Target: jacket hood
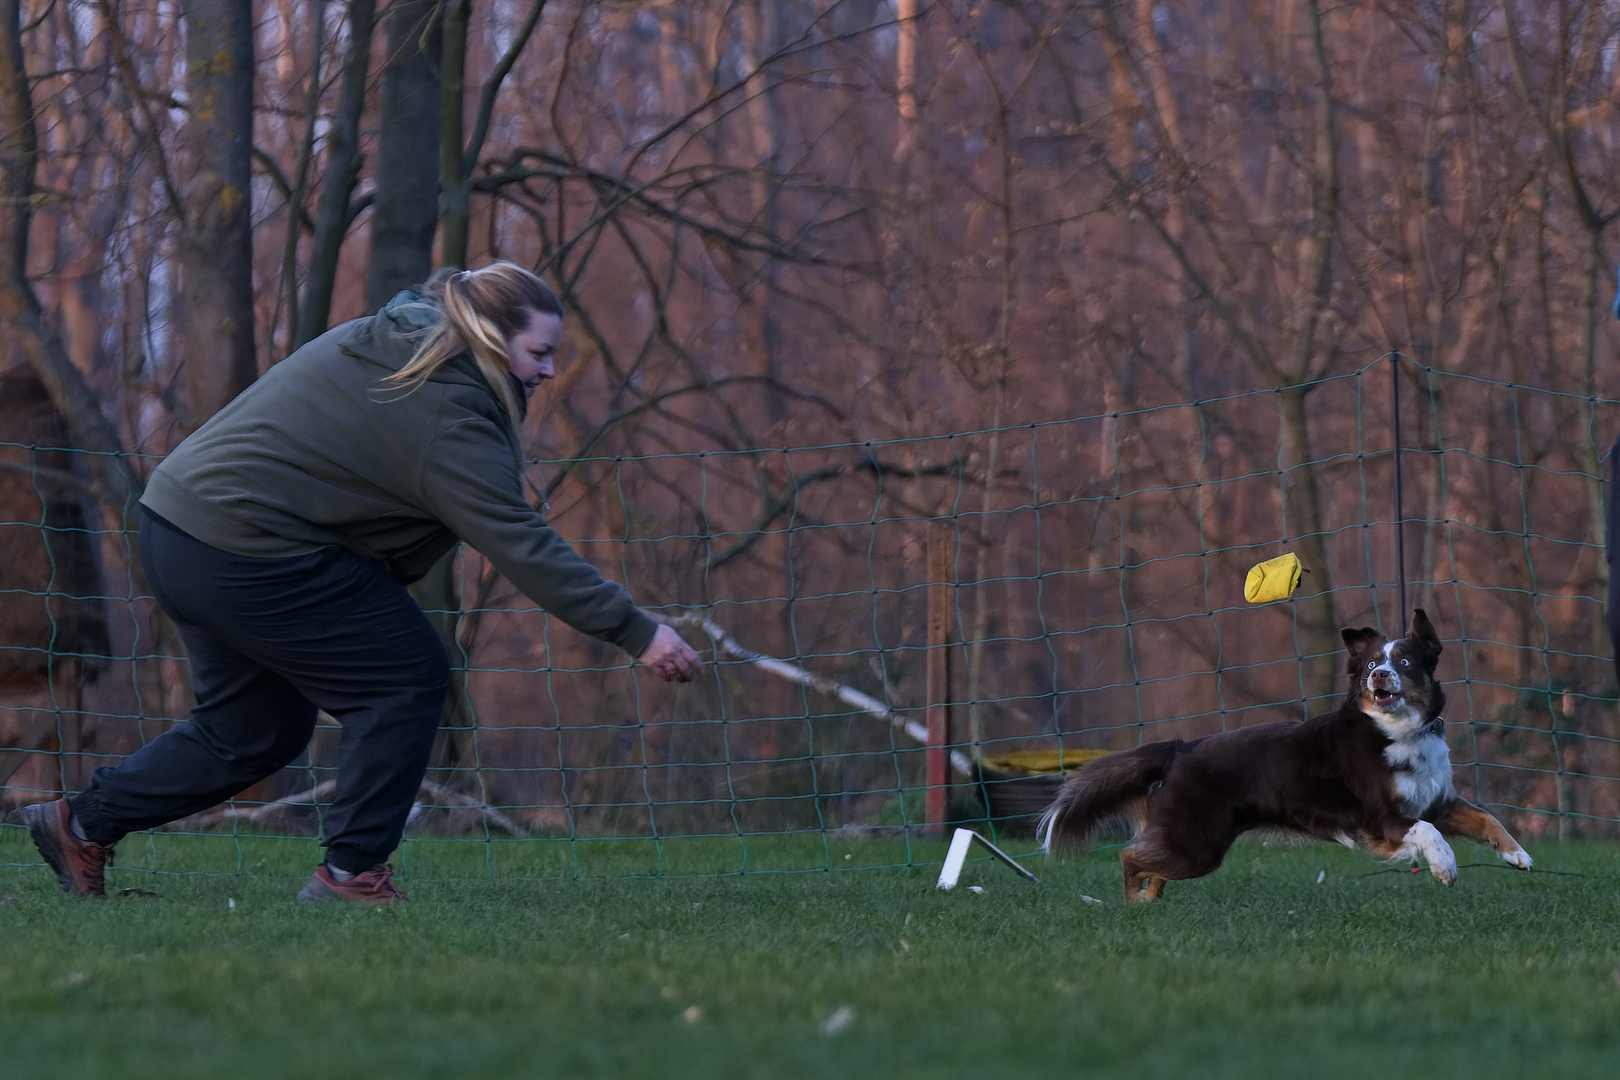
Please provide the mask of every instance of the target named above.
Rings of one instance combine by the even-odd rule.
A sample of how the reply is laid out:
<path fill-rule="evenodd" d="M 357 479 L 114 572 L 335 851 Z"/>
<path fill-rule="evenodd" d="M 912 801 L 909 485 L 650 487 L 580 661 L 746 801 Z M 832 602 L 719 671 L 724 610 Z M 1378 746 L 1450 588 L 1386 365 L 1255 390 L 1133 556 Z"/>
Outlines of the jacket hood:
<path fill-rule="evenodd" d="M 399 291 L 369 319 L 357 319 L 341 327 L 340 347 L 349 355 L 364 359 L 392 373 L 407 365 L 426 334 L 444 319 L 444 311 L 437 301 L 406 288 Z M 429 382 L 452 382 L 488 390 L 489 386 L 470 352 L 453 357 L 433 374 Z M 518 391 L 518 402 L 523 402 L 523 393 Z"/>
<path fill-rule="evenodd" d="M 360 322 L 353 340 L 349 344 L 352 350 L 392 371 L 397 371 L 408 363 L 428 332 L 441 323 L 444 318 L 442 308 L 435 300 L 410 290 L 402 290 L 381 307 L 372 318 Z M 475 365 L 470 365 L 473 375 L 477 374 Z M 452 363 L 449 368 L 459 366 Z"/>
<path fill-rule="evenodd" d="M 435 300 L 411 290 L 401 290 L 384 305 L 379 311 L 401 335 L 418 335 L 433 327 L 443 318 L 442 308 Z"/>
<path fill-rule="evenodd" d="M 372 316 L 356 319 L 335 328 L 333 332 L 342 351 L 376 365 L 391 373 L 404 367 L 411 359 L 426 333 L 443 318 L 441 307 L 433 300 L 409 290 L 398 293 Z M 469 371 L 477 377 L 476 365 L 468 363 Z M 452 362 L 447 368 L 458 366 Z"/>
<path fill-rule="evenodd" d="M 344 350 L 393 372 L 405 366 L 414 355 L 425 334 L 439 324 L 444 317 L 441 305 L 430 297 L 408 289 L 396 293 L 372 318 L 356 320 L 354 332 L 343 345 Z M 431 376 L 428 381 L 472 386 L 495 395 L 469 352 L 465 351 L 453 357 Z M 526 415 L 529 391 L 514 375 L 506 373 L 522 418 Z"/>

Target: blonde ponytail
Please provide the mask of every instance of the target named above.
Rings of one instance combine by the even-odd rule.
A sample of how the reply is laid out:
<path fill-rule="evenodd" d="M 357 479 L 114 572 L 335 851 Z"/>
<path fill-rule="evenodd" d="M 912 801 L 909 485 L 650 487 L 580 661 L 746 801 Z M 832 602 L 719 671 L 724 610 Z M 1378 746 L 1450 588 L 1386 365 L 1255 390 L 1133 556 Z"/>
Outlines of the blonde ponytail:
<path fill-rule="evenodd" d="M 469 352 L 516 429 L 522 417 L 510 374 L 511 359 L 506 342 L 526 327 L 533 311 L 563 317 L 563 308 L 554 293 L 534 273 L 507 261 L 498 261 L 472 271 L 439 270 L 416 290 L 437 301 L 445 317 L 427 330 L 410 361 L 384 381 L 411 392 L 430 379 L 447 362 L 464 351 Z"/>

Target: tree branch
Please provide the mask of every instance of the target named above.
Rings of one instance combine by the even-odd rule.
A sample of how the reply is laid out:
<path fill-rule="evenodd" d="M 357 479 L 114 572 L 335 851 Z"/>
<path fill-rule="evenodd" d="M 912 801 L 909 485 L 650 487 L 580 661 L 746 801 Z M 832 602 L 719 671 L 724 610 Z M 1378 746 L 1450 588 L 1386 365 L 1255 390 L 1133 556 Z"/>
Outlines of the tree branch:
<path fill-rule="evenodd" d="M 467 143 L 462 165 L 462 177 L 471 176 L 487 135 L 498 91 L 530 39 L 546 5 L 546 0 L 533 0 L 529 15 L 482 87 L 473 132 Z"/>

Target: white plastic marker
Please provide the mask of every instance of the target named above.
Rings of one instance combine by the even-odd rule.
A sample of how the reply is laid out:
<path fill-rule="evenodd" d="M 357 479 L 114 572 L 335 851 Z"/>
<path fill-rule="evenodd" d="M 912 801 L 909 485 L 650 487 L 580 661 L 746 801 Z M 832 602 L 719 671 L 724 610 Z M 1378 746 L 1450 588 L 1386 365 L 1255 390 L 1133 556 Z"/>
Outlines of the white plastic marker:
<path fill-rule="evenodd" d="M 968 851 L 973 841 L 977 840 L 994 856 L 1032 883 L 1038 883 L 1037 877 L 1018 863 L 993 843 L 972 829 L 958 828 L 953 835 L 937 884 L 940 889 L 949 890 L 955 887 L 965 864 Z"/>

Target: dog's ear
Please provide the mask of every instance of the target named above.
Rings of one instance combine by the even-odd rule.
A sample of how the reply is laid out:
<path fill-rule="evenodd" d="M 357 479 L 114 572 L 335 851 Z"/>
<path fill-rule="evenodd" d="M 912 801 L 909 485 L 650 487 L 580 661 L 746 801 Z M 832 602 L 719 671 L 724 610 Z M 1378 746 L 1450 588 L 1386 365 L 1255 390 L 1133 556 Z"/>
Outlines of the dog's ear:
<path fill-rule="evenodd" d="M 1366 655 L 1381 638 L 1381 634 L 1373 627 L 1362 627 L 1358 628 L 1343 628 L 1340 633 L 1349 654 L 1346 669 L 1351 675 L 1359 672 L 1362 657 Z"/>
<path fill-rule="evenodd" d="M 1434 658 L 1438 658 L 1444 649 L 1432 624 L 1422 608 L 1415 609 L 1406 640 Z"/>

